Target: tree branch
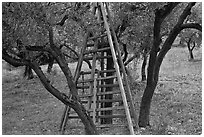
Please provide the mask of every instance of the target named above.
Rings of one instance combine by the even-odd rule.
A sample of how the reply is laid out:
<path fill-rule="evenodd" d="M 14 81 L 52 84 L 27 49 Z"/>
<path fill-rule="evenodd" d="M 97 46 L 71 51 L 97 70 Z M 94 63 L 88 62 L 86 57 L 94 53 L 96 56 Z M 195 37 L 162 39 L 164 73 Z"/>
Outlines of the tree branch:
<path fill-rule="evenodd" d="M 46 45 L 50 44 L 48 42 L 42 46 L 30 46 L 32 45 L 25 46 L 26 50 L 35 51 L 47 51 L 48 52 L 47 48 L 46 50 Z"/>
<path fill-rule="evenodd" d="M 73 52 L 77 57 L 78 59 L 79 57 L 79 56 L 77 52 L 67 45 L 65 43 L 63 46 L 67 47 L 67 48 Z"/>
<path fill-rule="evenodd" d="M 50 46 L 52 50 L 50 50 L 50 51 L 55 59 L 59 65 L 66 78 L 67 82 L 68 87 L 69 85 L 70 93 L 72 94 L 72 98 L 73 97 L 77 100 L 79 100 L 78 95 L 77 88 L 76 90 L 76 85 L 73 80 L 74 79 L 72 75 L 71 70 L 70 70 L 63 54 L 64 53 L 61 53 L 60 49 L 54 45 L 53 36 L 53 29 L 50 25 L 48 29 L 49 33 L 49 36 Z"/>
<path fill-rule="evenodd" d="M 150 54 L 148 66 L 147 81 L 147 85 L 152 85 L 152 82 L 156 82 L 154 81 L 155 73 L 155 68 L 156 64 L 155 66 L 158 51 L 159 47 L 159 46 L 161 43 L 161 25 L 164 20 L 172 11 L 179 3 L 168 3 L 168 4 L 159 9 L 156 9 L 155 14 L 154 26 L 153 31 L 153 45 L 150 51 Z"/>
<path fill-rule="evenodd" d="M 56 24 L 57 25 L 63 26 L 66 20 L 68 19 L 68 15 L 65 15 L 62 19 L 61 21 Z"/>
<path fill-rule="evenodd" d="M 180 16 L 176 24 L 170 33 L 168 37 L 165 41 L 156 59 L 155 65 L 155 69 L 154 72 L 155 72 L 154 76 L 154 80 L 157 81 L 158 81 L 159 70 L 162 62 L 164 58 L 164 57 L 169 50 L 171 49 L 172 43 L 173 43 L 177 36 L 181 31 L 182 30 L 181 27 L 183 23 L 187 16 L 191 14 L 191 12 L 190 12 L 192 8 L 195 4 L 195 2 L 191 2 L 193 3 L 189 3 L 184 10 Z"/>
<path fill-rule="evenodd" d="M 124 66 L 126 66 L 133 60 L 138 57 L 138 54 L 135 53 L 134 55 L 127 60 L 124 64 Z"/>
<path fill-rule="evenodd" d="M 28 65 L 28 63 L 19 59 L 14 58 L 8 54 L 4 49 L 2 52 L 2 59 L 3 59 L 10 64 L 15 67 L 17 67 L 21 66 Z"/>
<path fill-rule="evenodd" d="M 193 41 L 193 48 L 192 46 L 191 51 L 193 51 L 193 49 L 194 49 L 196 45 L 195 41 Z"/>
<path fill-rule="evenodd" d="M 161 8 L 160 9 L 156 9 L 156 13 L 158 17 L 159 16 L 162 22 L 171 12 L 179 3 L 177 2 L 169 2 Z"/>
<path fill-rule="evenodd" d="M 182 24 L 180 27 L 181 31 L 182 30 L 187 28 L 196 29 L 202 32 L 202 26 L 198 23 L 185 23 L 187 24 Z"/>
<path fill-rule="evenodd" d="M 49 92 L 58 99 L 65 104 L 71 106 L 69 107 L 74 107 L 74 103 L 73 105 L 72 100 L 70 100 L 70 97 L 69 97 L 63 93 L 62 93 L 50 84 L 50 82 L 44 74 L 36 62 L 31 62 L 33 63 L 30 63 L 31 68 L 33 69 L 41 81 L 43 85 L 47 90 Z"/>

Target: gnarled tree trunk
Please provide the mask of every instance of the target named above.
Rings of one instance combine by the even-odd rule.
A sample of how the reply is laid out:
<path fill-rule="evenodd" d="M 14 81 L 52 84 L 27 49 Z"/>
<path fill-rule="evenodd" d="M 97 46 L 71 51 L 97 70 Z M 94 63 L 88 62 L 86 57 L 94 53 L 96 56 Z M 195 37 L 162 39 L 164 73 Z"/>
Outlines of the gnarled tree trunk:
<path fill-rule="evenodd" d="M 74 79 L 66 61 L 64 56 L 58 47 L 55 46 L 53 39 L 53 29 L 50 25 L 48 28 L 49 33 L 49 37 L 50 45 L 51 49 L 50 52 L 55 59 L 64 74 L 67 81 L 67 84 L 70 90 L 71 99 L 73 104 L 67 104 L 66 102 L 62 102 L 74 109 L 75 111 L 78 115 L 84 125 L 86 133 L 87 134 L 98 134 L 95 124 L 94 125 L 93 121 L 90 116 L 87 112 L 83 105 L 79 102 L 81 102 L 78 96 L 77 87 L 76 89 L 76 84 L 74 83 Z M 88 32 L 85 37 L 85 41 L 86 43 L 88 36 Z M 67 98 L 67 96 L 64 96 L 64 98 Z M 49 89 L 48 91 L 50 92 Z M 60 100 L 63 101 L 65 100 Z M 60 99 L 59 97 L 58 99 Z"/>
<path fill-rule="evenodd" d="M 196 4 L 192 2 L 193 3 L 189 3 L 180 16 L 177 23 L 176 24 L 169 34 L 168 38 L 165 41 L 161 49 L 158 54 L 158 52 L 159 46 L 161 41 L 160 40 L 161 36 L 160 35 L 161 24 L 163 21 L 171 12 L 178 4 L 179 3 L 169 3 L 160 9 L 157 9 L 155 13 L 154 30 L 154 37 L 153 46 L 150 52 L 150 56 L 148 68 L 147 84 L 142 98 L 140 109 L 139 119 L 139 123 L 138 123 L 140 127 L 145 127 L 149 125 L 150 125 L 150 121 L 149 117 L 150 113 L 151 102 L 158 80 L 159 72 L 161 64 L 166 54 L 171 48 L 171 46 L 175 39 L 182 29 L 189 28 L 193 28 L 202 31 L 202 27 L 199 24 L 195 23 L 191 23 L 183 24 L 183 23 L 187 16 L 191 14 L 191 8 Z"/>

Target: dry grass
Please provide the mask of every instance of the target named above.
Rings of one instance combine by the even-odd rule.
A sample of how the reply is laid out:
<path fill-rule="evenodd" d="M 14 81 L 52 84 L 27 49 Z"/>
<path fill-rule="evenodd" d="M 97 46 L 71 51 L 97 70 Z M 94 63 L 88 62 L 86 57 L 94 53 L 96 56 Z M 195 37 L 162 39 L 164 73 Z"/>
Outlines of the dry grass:
<path fill-rule="evenodd" d="M 167 55 L 161 67 L 160 78 L 157 88 L 153 97 L 151 109 L 151 128 L 144 129 L 140 129 L 138 134 L 148 135 L 149 134 L 175 134 L 194 135 L 201 134 L 202 130 L 202 106 L 201 108 L 202 100 L 201 94 L 202 92 L 201 60 L 201 50 L 194 51 L 195 57 L 199 61 L 188 61 L 188 54 L 187 49 L 179 48 L 173 48 Z M 59 126 L 64 105 L 45 90 L 37 77 L 32 80 L 27 81 L 22 78 L 22 68 L 9 70 L 3 66 L 2 77 L 2 134 L 9 135 L 11 134 L 16 135 L 54 135 L 59 134 Z M 59 70 L 58 66 L 54 66 L 53 82 L 55 87 L 61 91 L 67 93 L 69 90 L 66 85 L 65 78 Z M 139 106 L 145 85 L 145 82 L 135 82 L 132 88 L 136 112 L 139 112 Z M 80 120 L 69 120 L 65 134 L 73 135 L 80 134 L 84 134 L 83 126 Z M 123 130 L 115 128 L 107 130 L 100 131 L 101 134 L 128 134 L 127 130 Z M 76 63 L 72 64 L 68 64 L 73 73 L 76 67 Z M 82 68 L 87 70 L 87 66 Z M 44 65 L 43 70 L 47 68 Z M 140 73 L 140 70 L 136 71 Z"/>

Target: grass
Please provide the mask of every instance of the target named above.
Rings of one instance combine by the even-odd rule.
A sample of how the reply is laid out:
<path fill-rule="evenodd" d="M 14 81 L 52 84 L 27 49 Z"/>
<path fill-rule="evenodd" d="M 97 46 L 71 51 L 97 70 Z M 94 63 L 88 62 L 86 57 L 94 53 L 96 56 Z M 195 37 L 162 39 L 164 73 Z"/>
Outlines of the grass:
<path fill-rule="evenodd" d="M 157 87 L 154 94 L 151 107 L 150 122 L 152 126 L 149 128 L 139 130 L 137 134 L 147 135 L 152 134 L 189 135 L 197 135 L 202 133 L 202 90 L 202 62 L 201 64 L 202 57 L 201 50 L 196 50 L 194 53 L 196 61 L 188 61 L 188 53 L 187 49 L 174 47 L 169 52 L 162 63 L 159 80 Z M 60 122 L 64 106 L 62 103 L 47 92 L 37 77 L 31 80 L 27 81 L 22 78 L 23 69 L 21 68 L 9 70 L 7 66 L 3 62 L 2 71 L 2 134 L 7 135 L 55 135 L 60 134 L 59 129 Z M 141 98 L 145 87 L 145 83 L 137 81 L 133 85 L 132 89 L 136 113 L 138 113 Z M 68 123 L 65 134 L 74 135 L 78 135 L 85 134 L 81 122 L 77 120 L 70 120 Z M 54 69 L 55 74 L 53 75 L 54 79 L 54 86 L 63 92 L 67 93 L 69 90 L 66 85 L 65 79 L 56 65 Z M 127 129 L 122 129 L 112 128 L 110 129 L 105 129 L 100 131 L 100 134 L 128 134 Z M 73 73 L 76 66 L 76 63 L 69 65 Z M 136 72 L 140 72 L 139 68 Z M 88 67 L 84 67 L 85 70 Z"/>

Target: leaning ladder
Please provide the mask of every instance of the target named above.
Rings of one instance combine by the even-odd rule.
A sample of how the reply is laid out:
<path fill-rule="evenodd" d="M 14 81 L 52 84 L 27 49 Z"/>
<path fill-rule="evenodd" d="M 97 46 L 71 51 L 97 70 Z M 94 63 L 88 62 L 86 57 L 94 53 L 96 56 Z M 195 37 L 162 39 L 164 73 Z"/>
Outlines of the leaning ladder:
<path fill-rule="evenodd" d="M 97 127 L 110 127 L 115 125 L 109 124 L 103 124 L 103 118 L 119 118 L 124 117 L 127 119 L 127 123 L 130 134 L 134 134 L 133 123 L 131 117 L 131 113 L 134 118 L 135 125 L 137 121 L 132 100 L 132 97 L 125 72 L 125 68 L 121 57 L 119 49 L 119 45 L 117 41 L 116 35 L 113 29 L 112 23 L 110 20 L 110 28 L 107 20 L 106 15 L 110 18 L 110 12 L 106 3 L 99 3 L 98 8 L 98 15 L 99 19 L 102 15 L 102 21 L 99 22 L 99 25 L 103 23 L 107 34 L 102 34 L 100 37 L 96 36 L 97 37 L 88 38 L 89 34 L 87 33 L 85 40 L 84 46 L 82 47 L 81 52 L 75 73 L 74 81 L 77 85 L 79 96 L 86 107 L 92 118 Z M 64 133 L 66 124 L 68 119 L 75 118 L 79 117 L 76 115 L 70 115 L 73 113 L 69 107 L 65 105 L 65 110 L 63 114 L 60 129 L 62 131 L 62 135 Z M 114 63 L 115 69 L 113 70 L 105 70 L 103 66 L 106 58 L 112 58 Z M 81 71 L 83 62 L 85 60 L 92 60 L 92 66 L 91 71 L 86 71 L 88 72 Z M 125 114 L 121 115 L 114 115 L 112 114 L 108 115 L 104 115 L 104 111 L 112 111 L 116 109 L 117 110 L 125 109 Z M 118 102 L 123 101 L 123 107 L 119 106 L 115 107 L 112 106 L 108 108 L 104 107 L 104 102 Z M 110 94 L 119 94 L 122 96 L 122 100 L 120 99 L 107 99 L 103 97 Z M 107 36 L 108 38 L 108 46 L 99 46 L 99 40 L 103 39 Z M 107 84 L 103 81 L 110 79 L 113 79 L 117 79 L 118 84 Z M 114 91 L 104 91 L 104 89 L 113 87 L 119 87 L 120 92 Z M 101 71 L 97 66 L 97 60 L 100 60 L 101 64 Z M 107 76 L 107 73 L 113 72 L 117 75 L 115 76 Z M 87 44 L 90 40 L 94 41 L 94 44 Z M 91 76 L 87 79 L 85 79 L 84 75 L 88 75 Z M 123 74 L 124 86 L 121 76 L 121 72 Z M 107 55 L 107 51 L 111 52 L 111 56 Z M 92 45 L 92 49 L 91 50 L 89 46 Z M 89 92 L 86 92 L 85 89 L 88 89 Z M 93 56 L 85 56 L 91 54 Z M 83 79 L 79 80 L 80 76 Z M 114 39 L 114 45 L 112 39 Z M 80 93 L 79 90 L 83 90 Z M 118 67 L 120 63 L 120 68 Z M 126 93 L 124 92 L 126 88 Z M 127 104 L 129 100 L 129 105 Z M 116 126 L 121 126 L 121 124 Z M 86 100 L 83 99 L 86 98 Z"/>

